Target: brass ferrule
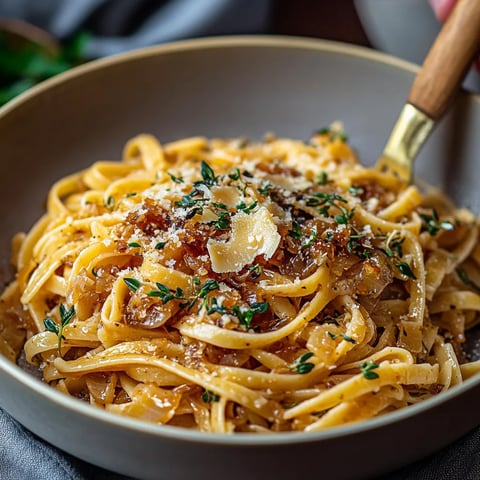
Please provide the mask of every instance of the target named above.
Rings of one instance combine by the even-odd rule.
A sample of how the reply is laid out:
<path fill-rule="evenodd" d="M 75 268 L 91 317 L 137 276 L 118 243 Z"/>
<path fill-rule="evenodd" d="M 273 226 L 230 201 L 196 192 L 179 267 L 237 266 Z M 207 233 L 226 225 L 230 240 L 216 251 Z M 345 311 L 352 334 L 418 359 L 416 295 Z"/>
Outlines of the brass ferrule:
<path fill-rule="evenodd" d="M 394 158 L 399 163 L 410 169 L 412 161 L 431 132 L 435 123 L 430 117 L 411 104 L 407 103 L 403 108 L 392 131 L 384 150 L 384 155 Z"/>

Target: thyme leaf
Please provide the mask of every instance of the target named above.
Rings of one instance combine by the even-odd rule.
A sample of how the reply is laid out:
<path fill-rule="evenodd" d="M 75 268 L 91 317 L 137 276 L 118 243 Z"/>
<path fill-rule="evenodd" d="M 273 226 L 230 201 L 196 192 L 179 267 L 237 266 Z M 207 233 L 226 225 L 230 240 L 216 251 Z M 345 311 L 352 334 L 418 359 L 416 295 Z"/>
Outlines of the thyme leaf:
<path fill-rule="evenodd" d="M 203 180 L 204 183 L 209 186 L 212 186 L 216 184 L 218 179 L 215 175 L 213 170 L 208 164 L 208 163 L 203 160 L 201 162 L 201 173 Z"/>
<path fill-rule="evenodd" d="M 240 170 L 236 167 L 229 169 L 228 177 L 233 180 L 239 180 L 240 178 Z"/>
<path fill-rule="evenodd" d="M 257 302 L 247 307 L 240 307 L 236 305 L 232 307 L 232 313 L 239 319 L 240 323 L 250 330 L 252 321 L 255 315 L 264 313 L 268 310 L 269 306 L 268 302 Z"/>
<path fill-rule="evenodd" d="M 180 176 L 178 177 L 169 172 L 167 172 L 167 173 L 173 182 L 179 184 L 184 183 L 184 180 L 182 176 Z"/>
<path fill-rule="evenodd" d="M 435 209 L 432 209 L 432 215 L 423 214 L 419 214 L 423 221 L 422 231 L 427 231 L 432 237 L 438 234 L 440 230 L 451 231 L 455 229 L 455 226 L 449 221 L 440 221 L 438 214 Z"/>
<path fill-rule="evenodd" d="M 129 277 L 127 277 L 123 279 L 128 288 L 133 292 L 136 292 L 141 285 L 141 282 L 137 279 Z"/>
<path fill-rule="evenodd" d="M 76 314 L 75 309 L 73 305 L 68 309 L 61 303 L 59 306 L 60 322 L 59 326 L 51 317 L 46 317 L 43 321 L 46 330 L 53 333 L 57 335 L 58 339 L 58 356 L 62 357 L 61 356 L 61 352 L 62 342 L 65 338 L 63 333 L 65 326 L 69 324 Z"/>
<path fill-rule="evenodd" d="M 323 186 L 327 184 L 329 180 L 328 175 L 329 174 L 325 171 L 323 170 L 318 174 L 317 179 L 317 184 Z"/>
<path fill-rule="evenodd" d="M 220 396 L 216 394 L 210 390 L 205 390 L 202 395 L 202 401 L 206 403 L 217 402 L 220 400 Z"/>
<path fill-rule="evenodd" d="M 380 366 L 371 360 L 369 362 L 365 362 L 360 365 L 360 371 L 363 375 L 364 379 L 371 380 L 379 378 L 379 374 L 374 371 L 372 371 L 376 369 Z"/>
<path fill-rule="evenodd" d="M 346 341 L 350 343 L 355 344 L 357 343 L 357 341 L 351 337 L 347 335 L 342 333 L 338 334 L 335 334 L 331 332 L 327 332 L 331 339 L 335 340 L 339 337 Z"/>
<path fill-rule="evenodd" d="M 299 240 L 302 238 L 302 230 L 300 225 L 295 221 L 293 221 L 292 224 L 292 229 L 288 231 L 288 234 L 293 238 Z"/>
<path fill-rule="evenodd" d="M 290 368 L 294 370 L 296 373 L 301 374 L 306 374 L 312 371 L 315 366 L 312 362 L 307 362 L 308 358 L 309 360 L 314 354 L 310 351 L 303 354 L 297 359 L 295 361 L 291 366 Z"/>
<path fill-rule="evenodd" d="M 236 206 L 237 209 L 241 210 L 245 213 L 251 213 L 254 208 L 258 205 L 258 201 L 254 200 L 250 205 L 246 205 L 245 202 L 242 202 L 237 205 Z"/>
<path fill-rule="evenodd" d="M 413 272 L 407 262 L 398 262 L 396 265 L 402 274 L 410 278 L 415 279 L 417 278 Z"/>

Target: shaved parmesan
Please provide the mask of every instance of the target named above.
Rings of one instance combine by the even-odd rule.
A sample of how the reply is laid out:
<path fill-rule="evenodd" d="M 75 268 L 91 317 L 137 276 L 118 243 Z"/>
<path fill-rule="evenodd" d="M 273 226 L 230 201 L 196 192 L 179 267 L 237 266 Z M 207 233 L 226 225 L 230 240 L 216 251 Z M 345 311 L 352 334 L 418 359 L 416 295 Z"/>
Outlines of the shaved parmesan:
<path fill-rule="evenodd" d="M 241 201 L 240 193 L 237 188 L 229 186 L 215 186 L 211 188 L 212 200 L 213 202 L 223 204 L 230 208 L 234 208 Z"/>
<path fill-rule="evenodd" d="M 231 237 L 227 242 L 223 242 L 211 239 L 207 242 L 207 249 L 210 256 L 213 271 L 217 273 L 238 272 L 247 265 L 253 262 L 258 255 L 264 255 L 266 259 L 271 258 L 280 243 L 281 237 L 270 213 L 265 207 L 263 207 L 253 214 L 247 214 L 240 212 L 231 218 Z"/>

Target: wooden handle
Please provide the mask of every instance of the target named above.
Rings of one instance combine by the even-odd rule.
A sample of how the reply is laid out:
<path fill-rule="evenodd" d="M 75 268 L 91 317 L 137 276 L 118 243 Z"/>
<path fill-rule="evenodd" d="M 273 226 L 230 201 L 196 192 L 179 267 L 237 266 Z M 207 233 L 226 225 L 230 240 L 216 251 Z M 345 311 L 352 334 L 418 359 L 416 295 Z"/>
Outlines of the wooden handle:
<path fill-rule="evenodd" d="M 440 32 L 429 52 L 420 71 L 413 84 L 407 101 L 435 120 L 439 119 L 443 114 L 456 93 L 480 46 L 480 0 L 458 0 L 457 4 Z"/>

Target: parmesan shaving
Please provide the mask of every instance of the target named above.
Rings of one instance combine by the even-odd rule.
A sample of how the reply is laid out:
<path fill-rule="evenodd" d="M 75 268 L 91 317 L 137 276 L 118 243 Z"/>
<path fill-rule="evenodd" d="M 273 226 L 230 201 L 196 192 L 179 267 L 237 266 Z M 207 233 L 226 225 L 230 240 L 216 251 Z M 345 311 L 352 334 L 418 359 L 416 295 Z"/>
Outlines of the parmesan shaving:
<path fill-rule="evenodd" d="M 250 215 L 240 212 L 231 218 L 231 237 L 228 242 L 223 242 L 211 239 L 207 242 L 207 249 L 210 256 L 213 271 L 217 273 L 238 272 L 247 265 L 252 263 L 258 255 L 264 255 L 267 260 L 272 257 L 280 242 L 281 237 L 273 220 L 272 216 L 265 207 L 261 207 L 258 211 Z"/>

